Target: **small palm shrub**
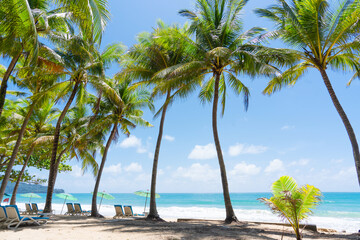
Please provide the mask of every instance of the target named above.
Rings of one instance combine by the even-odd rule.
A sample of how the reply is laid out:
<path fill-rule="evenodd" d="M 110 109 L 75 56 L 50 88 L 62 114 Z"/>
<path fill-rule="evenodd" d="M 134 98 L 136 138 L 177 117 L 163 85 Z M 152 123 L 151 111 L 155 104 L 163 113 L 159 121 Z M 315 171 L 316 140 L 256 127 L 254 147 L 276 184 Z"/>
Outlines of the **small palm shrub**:
<path fill-rule="evenodd" d="M 279 180 L 275 181 L 272 185 L 272 191 L 273 195 L 270 199 L 264 198 L 260 198 L 259 200 L 269 206 L 272 212 L 279 215 L 280 218 L 285 221 L 287 220 L 291 225 L 296 235 L 296 240 L 302 240 L 299 227 L 300 221 L 306 218 L 313 213 L 312 210 L 319 204 L 321 195 L 321 191 L 317 188 L 313 186 L 309 185 L 298 187 L 297 183 L 292 177 L 286 176 L 282 176 Z"/>

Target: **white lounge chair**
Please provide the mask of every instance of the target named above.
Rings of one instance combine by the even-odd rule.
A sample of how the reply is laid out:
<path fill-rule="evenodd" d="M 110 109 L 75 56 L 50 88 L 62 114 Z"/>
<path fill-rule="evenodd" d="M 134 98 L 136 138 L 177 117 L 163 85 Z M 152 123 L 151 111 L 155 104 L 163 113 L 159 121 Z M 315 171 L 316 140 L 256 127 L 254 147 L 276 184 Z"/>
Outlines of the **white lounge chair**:
<path fill-rule="evenodd" d="M 46 224 L 49 218 L 45 217 L 35 217 L 25 216 L 27 217 L 20 216 L 19 211 L 16 205 L 9 205 L 4 207 L 6 208 L 5 209 L 8 220 L 5 224 L 7 225 L 8 229 L 17 229 L 20 224 L 27 223 L 33 223 L 37 225 L 44 224 Z"/>
<path fill-rule="evenodd" d="M 132 208 L 132 206 L 124 206 L 125 216 L 140 216 L 144 217 L 146 215 L 142 214 L 134 214 Z"/>
<path fill-rule="evenodd" d="M 83 211 L 81 207 L 81 204 L 79 203 L 74 203 L 75 213 L 76 214 L 84 215 L 89 216 L 91 213 L 91 211 Z"/>
<path fill-rule="evenodd" d="M 73 215 L 71 216 L 75 215 L 75 211 L 73 203 L 66 203 L 67 209 L 67 213 L 66 211 L 65 215 Z"/>
<path fill-rule="evenodd" d="M 122 206 L 123 205 L 114 205 L 116 214 L 113 218 L 114 218 L 114 219 L 119 217 L 123 217 L 125 216 L 124 213 Z"/>

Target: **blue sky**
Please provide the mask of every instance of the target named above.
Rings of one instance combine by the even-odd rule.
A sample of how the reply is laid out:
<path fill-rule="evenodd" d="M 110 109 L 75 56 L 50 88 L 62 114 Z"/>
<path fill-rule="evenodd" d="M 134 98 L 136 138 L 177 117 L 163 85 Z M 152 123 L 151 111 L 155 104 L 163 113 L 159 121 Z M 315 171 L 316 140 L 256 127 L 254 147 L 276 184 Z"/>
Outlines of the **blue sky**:
<path fill-rule="evenodd" d="M 284 174 L 292 176 L 301 184 L 312 184 L 324 191 L 359 191 L 350 143 L 343 125 L 334 107 L 318 72 L 310 71 L 293 87 L 284 89 L 271 96 L 265 96 L 261 93 L 269 79 L 261 78 L 251 79 L 246 76 L 240 76 L 250 89 L 251 93 L 249 111 L 244 111 L 242 99 L 229 93 L 224 117 L 219 116 L 218 124 L 219 134 L 226 165 L 231 192 L 260 192 L 269 191 L 271 183 Z M 166 117 L 163 140 L 160 153 L 157 192 L 222 192 L 217 159 L 213 141 L 211 119 L 211 105 L 200 103 L 197 90 L 191 97 L 174 103 L 169 110 Z M 158 131 L 159 119 L 153 119 L 151 112 L 147 111 L 144 117 L 155 126 L 151 128 L 136 128 L 128 139 L 123 135 L 111 147 L 99 191 L 116 192 L 133 192 L 140 189 L 148 189 L 150 184 L 153 155 Z M 156 19 L 161 19 L 167 23 L 184 23 L 185 19 L 177 14 L 178 10 L 193 7 L 193 0 L 142 0 L 122 1 L 110 0 L 112 19 L 107 28 L 103 40 L 103 46 L 115 42 L 121 42 L 128 46 L 134 45 L 136 34 L 145 31 L 151 31 L 156 24 Z M 360 100 L 360 83 L 355 81 L 350 88 L 345 86 L 351 74 L 335 73 L 329 70 L 329 75 L 335 90 L 352 124 L 356 134 L 360 139 L 360 112 L 357 104 Z M 95 178 L 88 173 L 82 174 L 79 163 L 74 160 L 69 163 L 73 166 L 73 172 L 58 174 L 56 188 L 63 188 L 67 192 L 92 192 Z M 267 7 L 272 1 L 254 1 L 249 2 L 244 11 L 244 30 L 257 25 L 271 29 L 271 24 L 255 16 L 252 10 L 257 7 Z M 39 172 L 30 169 L 39 176 L 47 179 L 48 171 Z M 107 74 L 112 75 L 120 69 L 115 65 Z M 157 108 L 162 104 L 163 98 L 156 102 Z M 284 46 L 277 42 L 274 46 Z"/>

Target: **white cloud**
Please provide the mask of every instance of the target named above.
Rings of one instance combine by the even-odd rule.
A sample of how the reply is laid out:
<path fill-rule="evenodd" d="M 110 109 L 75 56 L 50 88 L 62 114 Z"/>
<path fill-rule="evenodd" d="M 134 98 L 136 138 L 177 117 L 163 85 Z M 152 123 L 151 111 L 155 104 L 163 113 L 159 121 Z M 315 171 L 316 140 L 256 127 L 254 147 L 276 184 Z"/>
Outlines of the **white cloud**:
<path fill-rule="evenodd" d="M 122 171 L 121 164 L 120 162 L 119 164 L 115 165 L 111 165 L 107 167 L 104 168 L 104 172 L 107 173 L 120 173 Z"/>
<path fill-rule="evenodd" d="M 286 130 L 290 130 L 295 128 L 295 126 L 283 125 L 285 126 L 281 127 L 281 130 L 284 130 L 282 131 Z"/>
<path fill-rule="evenodd" d="M 138 153 L 146 153 L 147 151 L 142 144 L 142 140 L 133 135 L 132 135 L 122 141 L 119 145 L 119 147 L 124 148 L 136 148 Z"/>
<path fill-rule="evenodd" d="M 71 175 L 75 177 L 79 177 L 83 176 L 83 172 L 81 168 L 76 165 L 72 166 L 72 168 Z"/>
<path fill-rule="evenodd" d="M 169 135 L 165 135 L 164 138 L 166 140 L 171 142 L 175 140 L 175 137 Z"/>
<path fill-rule="evenodd" d="M 203 146 L 199 145 L 195 145 L 194 149 L 191 152 L 188 156 L 189 159 L 202 159 L 200 160 L 216 158 L 217 155 L 215 145 L 211 143 L 210 143 L 207 145 Z"/>
<path fill-rule="evenodd" d="M 230 174 L 233 175 L 237 176 L 252 175 L 256 175 L 259 173 L 260 173 L 261 168 L 256 166 L 257 165 L 252 164 L 248 164 L 244 162 L 240 162 L 242 163 L 237 164 L 231 172 L 230 170 Z"/>
<path fill-rule="evenodd" d="M 172 175 L 177 178 L 184 178 L 192 180 L 190 181 L 201 182 L 207 182 L 215 180 L 219 181 L 219 170 L 215 169 L 213 169 L 207 164 L 203 165 L 199 163 L 194 163 L 196 164 L 192 164 L 189 168 L 180 167 L 175 171 L 176 172 Z"/>
<path fill-rule="evenodd" d="M 229 147 L 229 151 L 228 151 L 230 156 L 237 156 L 241 154 L 259 154 L 265 152 L 268 148 L 269 147 L 258 145 L 260 146 L 252 145 L 246 145 L 238 143 L 234 145 Z"/>
<path fill-rule="evenodd" d="M 298 161 L 294 161 L 290 163 L 290 166 L 305 166 L 309 163 L 309 159 L 301 159 Z"/>
<path fill-rule="evenodd" d="M 142 167 L 139 163 L 133 162 L 135 163 L 131 163 L 129 166 L 125 167 L 125 171 L 130 172 L 140 172 L 142 171 Z"/>
<path fill-rule="evenodd" d="M 275 159 L 271 161 L 269 165 L 265 168 L 265 172 L 268 173 L 281 171 L 285 170 L 284 166 L 282 161 L 278 159 Z"/>

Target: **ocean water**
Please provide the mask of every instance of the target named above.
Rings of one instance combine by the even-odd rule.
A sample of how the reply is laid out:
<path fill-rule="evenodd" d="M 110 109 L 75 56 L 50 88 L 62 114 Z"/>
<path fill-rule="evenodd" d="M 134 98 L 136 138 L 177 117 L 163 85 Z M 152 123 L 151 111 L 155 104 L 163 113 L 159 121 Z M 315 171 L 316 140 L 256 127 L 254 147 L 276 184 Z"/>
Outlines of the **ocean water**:
<path fill-rule="evenodd" d="M 225 213 L 223 195 L 219 193 L 214 194 L 168 193 L 160 193 L 161 197 L 157 199 L 157 205 L 158 211 L 161 217 L 166 219 L 189 218 L 214 219 L 225 219 Z M 315 224 L 320 228 L 329 228 L 350 233 L 357 232 L 360 230 L 360 193 L 323 193 L 322 202 L 316 209 L 313 215 L 304 223 Z M 281 222 L 279 218 L 270 211 L 267 206 L 256 199 L 263 197 L 270 197 L 271 193 L 232 193 L 231 197 L 234 210 L 239 220 L 269 222 Z M 134 212 L 139 213 L 143 213 L 146 198 L 130 193 L 110 193 L 116 198 L 112 200 L 103 199 L 100 213 L 106 216 L 111 216 L 115 215 L 114 204 L 129 205 L 133 206 Z M 90 210 L 92 195 L 89 193 L 72 193 L 78 200 L 72 202 L 77 202 L 81 203 L 84 210 Z M 64 199 L 53 196 L 53 207 L 56 213 L 60 213 Z M 47 194 L 39 194 L 42 198 L 33 198 L 30 202 L 36 202 L 42 209 Z M 18 205 L 21 209 L 25 208 L 24 203 L 29 202 L 29 198 L 24 198 L 18 195 L 17 200 Z M 147 210 L 149 205 L 149 201 L 147 201 Z M 100 202 L 100 198 L 98 198 L 98 205 Z M 66 212 L 66 205 L 63 210 Z"/>

